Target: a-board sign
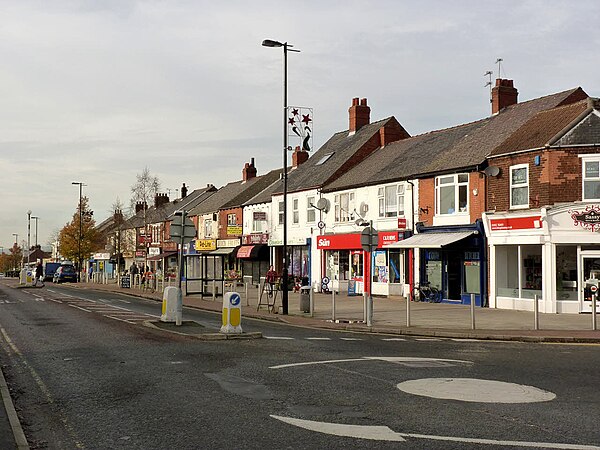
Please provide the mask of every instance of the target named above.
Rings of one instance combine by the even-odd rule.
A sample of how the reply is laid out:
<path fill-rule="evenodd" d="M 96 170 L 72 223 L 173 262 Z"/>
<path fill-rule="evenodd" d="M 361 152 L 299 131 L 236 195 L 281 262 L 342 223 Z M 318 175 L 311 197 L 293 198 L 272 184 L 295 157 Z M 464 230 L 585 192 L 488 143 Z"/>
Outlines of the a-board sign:
<path fill-rule="evenodd" d="M 121 279 L 121 288 L 128 288 L 132 287 L 130 285 L 131 280 L 129 276 L 122 276 Z"/>

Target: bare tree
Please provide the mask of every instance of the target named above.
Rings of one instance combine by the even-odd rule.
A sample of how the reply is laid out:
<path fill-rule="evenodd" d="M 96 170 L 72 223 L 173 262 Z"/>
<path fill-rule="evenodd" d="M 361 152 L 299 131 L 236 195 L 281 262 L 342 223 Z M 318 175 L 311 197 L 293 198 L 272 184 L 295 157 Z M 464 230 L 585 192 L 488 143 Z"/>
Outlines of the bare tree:
<path fill-rule="evenodd" d="M 148 235 L 147 210 L 148 207 L 153 201 L 160 188 L 160 182 L 158 178 L 150 173 L 150 169 L 146 166 L 141 174 L 136 174 L 136 183 L 131 188 L 132 195 L 130 204 L 133 212 L 135 213 L 136 204 L 140 203 L 143 205 L 142 208 L 144 231 L 144 240 Z M 144 256 L 144 271 L 147 264 L 147 250 L 145 247 Z M 143 245 L 146 246 L 145 240 Z"/>

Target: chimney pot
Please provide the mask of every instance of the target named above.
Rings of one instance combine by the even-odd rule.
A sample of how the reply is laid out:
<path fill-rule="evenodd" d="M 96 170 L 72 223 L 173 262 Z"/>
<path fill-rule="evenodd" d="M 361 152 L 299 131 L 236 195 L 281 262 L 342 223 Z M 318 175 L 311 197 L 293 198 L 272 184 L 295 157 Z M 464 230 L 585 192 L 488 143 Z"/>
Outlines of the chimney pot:
<path fill-rule="evenodd" d="M 518 103 L 518 92 L 515 87 L 514 89 L 513 80 L 503 79 L 496 79 L 496 85 L 492 89 L 492 114 L 495 114 L 507 107 Z"/>

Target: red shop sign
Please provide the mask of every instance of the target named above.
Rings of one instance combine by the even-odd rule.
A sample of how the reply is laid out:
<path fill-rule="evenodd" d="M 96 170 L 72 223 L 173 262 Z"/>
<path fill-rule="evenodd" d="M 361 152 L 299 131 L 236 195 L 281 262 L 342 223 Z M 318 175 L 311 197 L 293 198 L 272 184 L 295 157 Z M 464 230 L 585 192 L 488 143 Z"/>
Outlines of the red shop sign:
<path fill-rule="evenodd" d="M 317 237 L 317 248 L 325 250 L 342 250 L 346 249 L 348 250 L 357 249 L 361 249 L 360 234 L 356 233 L 356 234 L 327 235 L 322 235 Z"/>
<path fill-rule="evenodd" d="M 380 231 L 378 234 L 378 248 L 382 248 L 390 245 L 394 243 L 398 242 L 398 232 L 394 231 L 393 232 L 385 231 Z"/>
<path fill-rule="evenodd" d="M 538 229 L 542 227 L 541 220 L 541 216 L 531 216 L 529 217 L 518 217 L 512 218 L 494 219 L 490 219 L 490 230 L 493 231 L 512 230 L 521 229 Z"/>
<path fill-rule="evenodd" d="M 403 230 L 407 228 L 407 219 L 405 218 L 398 218 L 398 229 L 399 229 Z"/>

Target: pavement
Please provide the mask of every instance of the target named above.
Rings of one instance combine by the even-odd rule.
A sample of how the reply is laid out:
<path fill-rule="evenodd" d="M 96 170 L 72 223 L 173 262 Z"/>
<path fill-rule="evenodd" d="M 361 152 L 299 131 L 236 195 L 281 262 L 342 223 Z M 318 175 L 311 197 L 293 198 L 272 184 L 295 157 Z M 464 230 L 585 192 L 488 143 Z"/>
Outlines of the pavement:
<path fill-rule="evenodd" d="M 369 327 L 364 321 L 364 301 L 362 296 L 335 295 L 318 293 L 313 294 L 314 309 L 312 314 L 300 311 L 300 293 L 289 292 L 288 314 L 282 314 L 281 291 L 275 297 L 276 305 L 275 309 L 267 308 L 265 295 L 261 300 L 259 289 L 253 286 L 248 289 L 238 286 L 236 290 L 242 297 L 242 316 L 285 323 L 296 326 L 343 331 L 386 334 L 489 340 L 600 344 L 600 331 L 592 329 L 592 314 L 553 314 L 539 313 L 537 331 L 533 312 L 475 307 L 474 328 L 470 306 L 436 303 L 410 302 L 410 326 L 407 326 L 406 298 L 401 297 L 374 297 L 372 323 Z M 11 431 L 19 445 L 12 447 L 1 440 L 2 448 L 28 449 L 23 442 L 24 436 L 17 419 L 4 379 L 0 371 L 0 391 L 5 408 L 0 408 L 0 436 L 5 436 Z M 162 293 L 136 288 L 121 288 L 115 283 L 103 284 L 91 283 L 68 284 L 78 289 L 102 290 L 162 301 Z M 187 295 L 183 299 L 183 306 L 222 313 L 222 297 Z M 176 332 L 188 334 L 199 334 L 197 327 L 189 323 L 187 327 L 178 328 Z M 21 289 L 17 279 L 2 278 L 2 285 Z M 175 332 L 166 325 L 154 322 L 153 327 L 169 332 Z"/>

